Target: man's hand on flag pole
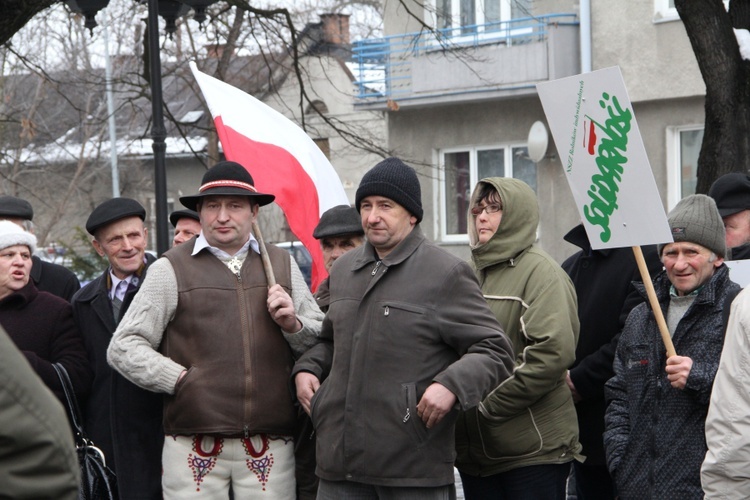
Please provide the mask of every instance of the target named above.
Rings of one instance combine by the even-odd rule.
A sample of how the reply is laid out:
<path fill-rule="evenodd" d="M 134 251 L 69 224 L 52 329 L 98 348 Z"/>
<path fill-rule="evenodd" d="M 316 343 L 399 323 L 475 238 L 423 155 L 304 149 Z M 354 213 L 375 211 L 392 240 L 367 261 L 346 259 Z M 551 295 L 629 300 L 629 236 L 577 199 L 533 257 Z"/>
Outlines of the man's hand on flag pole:
<path fill-rule="evenodd" d="M 296 315 L 292 298 L 289 295 L 280 285 L 276 284 L 269 288 L 268 294 L 267 305 L 269 313 L 274 321 L 278 324 L 281 329 L 289 333 L 295 333 L 302 329 L 302 325 Z"/>

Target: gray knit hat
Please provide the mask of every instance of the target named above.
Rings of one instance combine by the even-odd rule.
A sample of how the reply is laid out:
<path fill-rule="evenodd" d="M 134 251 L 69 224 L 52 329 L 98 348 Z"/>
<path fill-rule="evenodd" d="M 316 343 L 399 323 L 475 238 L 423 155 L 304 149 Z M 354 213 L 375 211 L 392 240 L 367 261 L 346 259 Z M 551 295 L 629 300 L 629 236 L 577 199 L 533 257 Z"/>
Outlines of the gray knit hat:
<path fill-rule="evenodd" d="M 313 231 L 313 237 L 319 240 L 327 237 L 349 235 L 364 235 L 364 231 L 362 225 L 361 220 L 356 210 L 348 205 L 339 205 L 326 210 L 321 217 L 318 224 Z"/>
<path fill-rule="evenodd" d="M 36 251 L 37 240 L 34 235 L 26 231 L 18 225 L 12 222 L 3 219 L 0 223 L 0 250 L 17 245 L 25 245 L 29 247 L 31 255 Z"/>
<path fill-rule="evenodd" d="M 695 194 L 684 198 L 669 212 L 668 219 L 674 241 L 679 242 L 684 241 L 698 244 L 712 251 L 722 258 L 726 256 L 727 252 L 725 240 L 725 228 L 715 202 L 712 198 L 701 194 Z M 658 245 L 659 256 L 661 255 L 666 243 Z"/>
<path fill-rule="evenodd" d="M 355 198 L 355 207 L 359 213 L 362 199 L 369 196 L 383 196 L 396 202 L 417 218 L 417 223 L 421 222 L 423 215 L 423 211 L 421 199 L 421 187 L 415 170 L 396 157 L 384 159 L 364 175 L 357 190 Z"/>

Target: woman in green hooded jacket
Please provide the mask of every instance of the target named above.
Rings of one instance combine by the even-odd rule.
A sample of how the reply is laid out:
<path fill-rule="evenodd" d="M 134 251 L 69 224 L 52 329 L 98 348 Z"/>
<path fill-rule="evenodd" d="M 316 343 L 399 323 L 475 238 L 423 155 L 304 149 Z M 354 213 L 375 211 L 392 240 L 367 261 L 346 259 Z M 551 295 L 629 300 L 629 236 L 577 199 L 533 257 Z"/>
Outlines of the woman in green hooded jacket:
<path fill-rule="evenodd" d="M 534 245 L 539 218 L 536 196 L 528 185 L 517 179 L 496 177 L 484 179 L 477 184 L 471 197 L 468 228 L 472 252 L 472 259 L 484 296 L 512 343 L 515 357 L 514 373 L 490 393 L 476 409 L 462 413 L 456 426 L 457 467 L 461 474 L 466 499 L 565 499 L 565 488 L 570 461 L 581 458 L 576 413 L 570 391 L 565 382 L 566 371 L 574 361 L 579 328 L 575 290 L 568 276 L 550 256 Z"/>

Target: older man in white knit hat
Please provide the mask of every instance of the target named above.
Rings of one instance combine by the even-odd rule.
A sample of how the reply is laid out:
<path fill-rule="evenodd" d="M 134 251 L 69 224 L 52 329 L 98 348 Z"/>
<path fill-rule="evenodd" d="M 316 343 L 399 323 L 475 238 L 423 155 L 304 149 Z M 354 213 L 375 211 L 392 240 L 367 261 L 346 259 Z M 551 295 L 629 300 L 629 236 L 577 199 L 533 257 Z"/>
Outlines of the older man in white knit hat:
<path fill-rule="evenodd" d="M 724 334 L 727 309 L 740 287 L 729 279 L 728 267 L 723 263 L 726 253 L 723 223 L 714 200 L 704 195 L 691 195 L 679 202 L 668 216 L 674 242 L 658 247 L 666 271 L 654 278 L 654 285 L 677 355 L 667 357 L 656 322 L 648 303 L 642 303 L 630 313 L 618 344 L 614 365 L 615 376 L 606 384 L 606 395 L 609 402 L 605 417 L 606 425 L 604 440 L 608 466 L 614 478 L 620 498 L 662 498 L 703 499 L 699 470 L 706 451 L 704 427 L 713 382 L 719 362 Z"/>

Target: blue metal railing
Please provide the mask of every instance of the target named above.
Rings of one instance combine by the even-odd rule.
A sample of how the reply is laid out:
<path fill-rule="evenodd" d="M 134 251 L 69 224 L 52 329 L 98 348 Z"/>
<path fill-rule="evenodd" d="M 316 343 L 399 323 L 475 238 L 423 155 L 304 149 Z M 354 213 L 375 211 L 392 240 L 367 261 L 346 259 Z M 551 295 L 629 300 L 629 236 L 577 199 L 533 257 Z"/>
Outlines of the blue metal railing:
<path fill-rule="evenodd" d="M 576 13 L 562 13 L 533 17 L 528 17 L 499 22 L 402 34 L 379 38 L 356 41 L 353 45 L 353 60 L 355 64 L 355 83 L 357 87 L 356 98 L 370 102 L 381 102 L 411 93 L 411 67 L 412 59 L 421 55 L 435 53 L 440 51 L 447 52 L 493 44 L 512 45 L 545 41 L 548 34 L 548 27 L 552 25 L 579 25 Z"/>

